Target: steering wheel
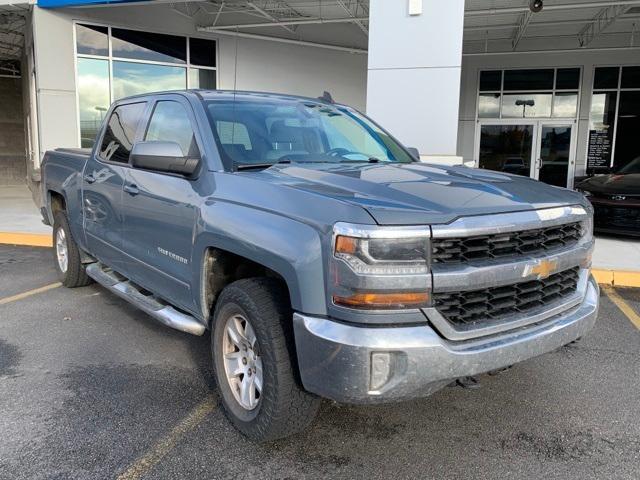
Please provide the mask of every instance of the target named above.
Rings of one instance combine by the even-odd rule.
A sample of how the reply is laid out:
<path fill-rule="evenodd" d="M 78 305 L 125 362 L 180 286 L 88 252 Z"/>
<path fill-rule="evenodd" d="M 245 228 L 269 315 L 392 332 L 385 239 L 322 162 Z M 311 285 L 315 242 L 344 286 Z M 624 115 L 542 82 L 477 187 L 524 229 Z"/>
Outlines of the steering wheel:
<path fill-rule="evenodd" d="M 327 151 L 325 154 L 332 157 L 343 157 L 346 155 L 353 153 L 357 153 L 341 147 L 336 147 L 338 148 L 333 148 Z"/>

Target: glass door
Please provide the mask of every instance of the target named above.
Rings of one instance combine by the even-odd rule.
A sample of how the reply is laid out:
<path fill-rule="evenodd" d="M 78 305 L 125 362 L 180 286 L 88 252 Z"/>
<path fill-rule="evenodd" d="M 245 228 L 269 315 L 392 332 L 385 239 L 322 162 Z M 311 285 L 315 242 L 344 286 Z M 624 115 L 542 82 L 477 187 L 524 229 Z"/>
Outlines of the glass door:
<path fill-rule="evenodd" d="M 573 179 L 575 147 L 574 134 L 574 122 L 550 122 L 540 121 L 537 127 L 537 151 L 532 177 L 549 184 L 572 189 Z"/>
<path fill-rule="evenodd" d="M 498 122 L 494 121 L 479 122 L 479 127 L 476 131 L 476 155 L 478 167 L 495 171 L 531 177 L 552 185 L 568 188 L 572 188 L 575 158 L 575 122 L 571 120 L 561 120 L 507 121 L 503 120 Z"/>
<path fill-rule="evenodd" d="M 526 123 L 522 122 L 496 123 L 481 123 L 479 127 L 478 150 L 478 166 L 485 169 L 514 174 L 528 176 L 532 175 L 534 152 L 536 126 L 535 122 Z"/>

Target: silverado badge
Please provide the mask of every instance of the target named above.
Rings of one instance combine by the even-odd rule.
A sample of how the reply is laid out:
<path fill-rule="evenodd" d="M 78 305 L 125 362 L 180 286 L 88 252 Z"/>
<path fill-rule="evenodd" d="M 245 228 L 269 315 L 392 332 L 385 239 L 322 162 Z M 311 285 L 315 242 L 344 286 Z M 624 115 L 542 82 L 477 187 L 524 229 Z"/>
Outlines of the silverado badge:
<path fill-rule="evenodd" d="M 526 277 L 536 274 L 538 280 L 544 279 L 548 277 L 556 270 L 557 266 L 557 260 L 546 260 L 541 260 L 534 264 L 526 266 L 523 276 Z"/>

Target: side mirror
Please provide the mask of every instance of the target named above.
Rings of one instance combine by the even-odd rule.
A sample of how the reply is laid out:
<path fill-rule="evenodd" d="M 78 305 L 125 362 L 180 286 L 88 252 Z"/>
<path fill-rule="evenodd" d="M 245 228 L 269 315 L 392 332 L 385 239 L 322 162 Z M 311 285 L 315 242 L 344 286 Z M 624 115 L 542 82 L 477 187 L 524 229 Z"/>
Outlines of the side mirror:
<path fill-rule="evenodd" d="M 130 156 L 132 166 L 137 168 L 155 171 L 182 174 L 188 176 L 193 174 L 196 170 L 199 163 L 199 159 L 185 156 L 179 144 L 175 142 L 155 141 L 144 141 L 135 143 Z"/>
<path fill-rule="evenodd" d="M 419 161 L 420 159 L 420 154 L 418 149 L 414 147 L 408 147 L 407 150 L 415 159 Z"/>

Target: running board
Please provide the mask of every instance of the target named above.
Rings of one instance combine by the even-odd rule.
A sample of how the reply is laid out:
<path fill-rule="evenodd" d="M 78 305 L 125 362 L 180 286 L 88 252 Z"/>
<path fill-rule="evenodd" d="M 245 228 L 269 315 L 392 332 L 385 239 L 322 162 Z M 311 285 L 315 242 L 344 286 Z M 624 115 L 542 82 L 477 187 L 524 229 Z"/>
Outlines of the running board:
<path fill-rule="evenodd" d="M 192 316 L 181 312 L 149 293 L 145 293 L 141 288 L 118 273 L 100 263 L 92 263 L 86 267 L 86 273 L 97 282 L 118 296 L 129 302 L 168 327 L 195 335 L 202 336 L 205 331 L 205 326 Z"/>

